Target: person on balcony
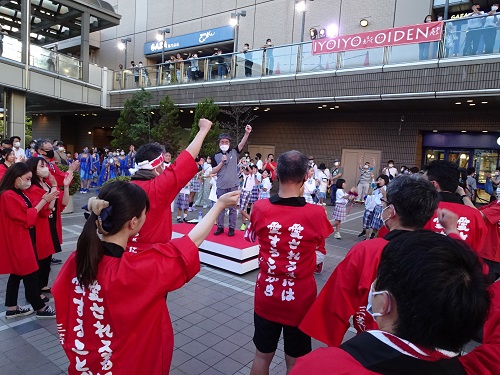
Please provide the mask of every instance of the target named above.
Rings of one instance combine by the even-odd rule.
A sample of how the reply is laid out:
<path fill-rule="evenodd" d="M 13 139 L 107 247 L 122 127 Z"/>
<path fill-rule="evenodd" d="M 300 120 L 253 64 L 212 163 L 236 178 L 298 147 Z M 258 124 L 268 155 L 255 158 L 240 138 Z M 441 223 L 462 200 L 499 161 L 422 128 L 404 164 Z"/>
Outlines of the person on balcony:
<path fill-rule="evenodd" d="M 491 10 L 486 18 L 484 26 L 483 36 L 485 47 L 484 53 L 488 54 L 493 53 L 493 49 L 496 41 L 497 28 L 500 24 L 500 18 L 498 15 L 499 4 L 497 2 L 491 6 Z"/>
<path fill-rule="evenodd" d="M 273 49 L 274 45 L 273 46 L 271 38 L 267 38 L 265 45 L 262 47 L 264 50 L 265 61 L 266 71 L 266 75 L 272 75 L 273 73 L 274 61 L 273 53 Z"/>
<path fill-rule="evenodd" d="M 480 17 L 485 13 L 480 10 L 480 3 L 474 2 L 472 6 L 472 12 L 467 16 L 470 17 L 467 24 L 468 28 L 466 35 L 463 55 L 476 55 L 478 51 L 479 44 L 483 30 L 484 18 Z"/>
<path fill-rule="evenodd" d="M 242 52 L 243 53 L 245 54 L 245 77 L 251 77 L 252 75 L 253 59 L 252 52 L 250 52 L 250 47 L 248 43 L 244 43 L 244 48 Z"/>

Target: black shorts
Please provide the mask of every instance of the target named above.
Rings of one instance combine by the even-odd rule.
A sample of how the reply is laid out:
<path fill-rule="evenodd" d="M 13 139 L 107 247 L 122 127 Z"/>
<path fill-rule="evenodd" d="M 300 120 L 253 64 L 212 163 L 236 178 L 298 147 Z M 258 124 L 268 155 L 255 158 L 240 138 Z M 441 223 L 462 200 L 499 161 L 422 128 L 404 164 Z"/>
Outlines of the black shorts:
<path fill-rule="evenodd" d="M 296 358 L 305 355 L 312 351 L 311 341 L 311 337 L 302 332 L 299 328 L 274 322 L 261 317 L 254 313 L 254 323 L 255 329 L 253 341 L 257 349 L 258 350 L 263 353 L 272 353 L 276 351 L 281 333 L 283 329 L 284 345 L 284 351 L 288 356 Z"/>

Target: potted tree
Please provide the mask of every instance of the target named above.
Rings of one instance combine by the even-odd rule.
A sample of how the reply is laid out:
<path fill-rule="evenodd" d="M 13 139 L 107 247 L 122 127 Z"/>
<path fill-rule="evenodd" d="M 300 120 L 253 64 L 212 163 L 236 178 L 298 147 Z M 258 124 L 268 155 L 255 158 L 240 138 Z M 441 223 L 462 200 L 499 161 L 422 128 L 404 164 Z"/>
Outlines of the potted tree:
<path fill-rule="evenodd" d="M 69 187 L 70 200 L 69 200 L 68 204 L 64 210 L 63 210 L 62 214 L 72 213 L 74 210 L 73 200 L 73 196 L 80 188 L 80 176 L 79 171 L 74 171 L 73 174 L 73 179 L 71 184 Z M 58 165 L 58 167 L 61 171 L 65 172 L 69 169 L 67 165 Z"/>

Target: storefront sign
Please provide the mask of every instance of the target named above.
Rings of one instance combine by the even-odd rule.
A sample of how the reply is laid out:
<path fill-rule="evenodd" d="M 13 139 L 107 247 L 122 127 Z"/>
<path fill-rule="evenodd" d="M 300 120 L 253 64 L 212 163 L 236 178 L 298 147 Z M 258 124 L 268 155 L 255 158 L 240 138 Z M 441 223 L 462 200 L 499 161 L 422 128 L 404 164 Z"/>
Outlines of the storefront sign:
<path fill-rule="evenodd" d="M 177 50 L 190 47 L 193 47 L 232 40 L 234 35 L 234 29 L 231 25 L 222 27 L 201 31 L 167 39 L 163 42 L 162 41 L 146 42 L 144 46 L 144 54 L 147 55 L 155 54 L 162 51 L 162 48 L 165 51 Z"/>
<path fill-rule="evenodd" d="M 333 38 L 312 40 L 312 51 L 313 55 L 346 51 L 402 45 L 437 41 L 441 39 L 443 28 L 443 21 L 434 22 L 407 26 L 350 35 L 340 36 Z"/>

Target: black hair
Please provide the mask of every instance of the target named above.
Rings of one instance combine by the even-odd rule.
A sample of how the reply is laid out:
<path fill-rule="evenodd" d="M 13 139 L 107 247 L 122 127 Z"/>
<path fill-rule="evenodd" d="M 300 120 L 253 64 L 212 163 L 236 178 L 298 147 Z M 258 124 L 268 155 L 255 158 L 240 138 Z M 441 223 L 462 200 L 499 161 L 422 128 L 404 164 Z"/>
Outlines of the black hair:
<path fill-rule="evenodd" d="M 475 168 L 473 167 L 468 167 L 467 170 L 467 175 L 470 175 L 476 172 Z"/>
<path fill-rule="evenodd" d="M 458 186 L 460 177 L 460 172 L 457 165 L 449 161 L 443 160 L 436 160 L 431 162 L 424 167 L 427 177 L 429 181 L 435 181 L 439 184 L 441 191 L 455 192 Z"/>
<path fill-rule="evenodd" d="M 33 158 L 29 158 L 26 162 L 26 164 L 32 173 L 32 180 L 31 178 L 32 184 L 33 184 L 39 187 L 42 187 L 40 178 L 37 174 L 37 170 L 39 162 L 42 160 L 43 164 L 47 164 L 46 160 L 44 158 L 40 157 L 31 157 Z"/>
<path fill-rule="evenodd" d="M 304 180 L 308 170 L 308 166 L 309 162 L 307 156 L 300 152 L 295 150 L 291 150 L 284 153 L 279 156 L 276 169 L 278 178 L 281 183 L 302 183 Z"/>
<path fill-rule="evenodd" d="M 344 179 L 340 179 L 342 178 L 338 179 L 337 179 L 335 184 L 336 188 L 341 189 L 342 189 L 342 185 L 347 181 Z"/>
<path fill-rule="evenodd" d="M 256 153 L 256 157 L 260 159 L 262 158 L 262 157 L 261 153 Z"/>
<path fill-rule="evenodd" d="M 472 338 L 483 325 L 490 307 L 490 299 L 487 276 L 482 273 L 482 264 L 476 253 L 470 249 L 466 243 L 434 232 L 421 230 L 407 233 L 390 241 L 383 251 L 378 269 L 375 287 L 375 291 L 388 290 L 396 301 L 398 317 L 394 327 L 394 334 L 417 345 L 432 349 L 439 348 L 457 352 Z"/>
<path fill-rule="evenodd" d="M 388 163 L 389 165 L 389 163 L 393 163 L 394 165 L 394 161 L 393 160 L 389 160 Z"/>
<path fill-rule="evenodd" d="M 402 226 L 413 229 L 422 229 L 426 223 L 430 220 L 437 209 L 440 200 L 438 192 L 430 182 L 423 178 L 413 175 L 401 175 L 390 183 L 387 187 L 387 199 L 388 203 L 393 205 Z"/>
<path fill-rule="evenodd" d="M 3 144 L 7 144 L 12 146 L 12 141 L 11 143 L 10 139 L 4 139 L 0 142 Z"/>
<path fill-rule="evenodd" d="M 428 14 L 429 15 L 426 15 L 424 19 L 424 24 L 426 20 L 428 17 L 431 17 L 431 22 L 432 20 L 432 15 Z"/>
<path fill-rule="evenodd" d="M 383 179 L 385 182 L 385 186 L 387 186 L 388 185 L 390 181 L 388 176 L 384 174 L 382 174 L 378 176 L 376 180 L 381 179 Z"/>
<path fill-rule="evenodd" d="M 266 168 L 267 169 L 262 170 L 262 174 L 264 171 L 268 173 L 269 177 L 268 177 L 272 183 L 272 173 L 270 169 Z"/>
<path fill-rule="evenodd" d="M 5 162 L 8 156 L 9 155 L 15 151 L 11 148 L 4 148 L 4 149 L 0 151 L 1 161 L 0 159 L 0 164 L 5 164 Z"/>
<path fill-rule="evenodd" d="M 144 190 L 137 185 L 122 181 L 114 181 L 103 186 L 99 193 L 98 198 L 109 202 L 110 207 L 115 208 L 104 224 L 109 235 L 116 234 L 122 229 L 126 222 L 135 217 L 140 217 L 144 209 L 148 211 L 150 206 L 148 197 Z M 103 247 L 100 239 L 97 233 L 97 227 L 96 223 L 98 216 L 92 212 L 87 220 L 77 243 L 76 256 L 76 274 L 80 285 L 88 288 L 96 278 L 99 264 L 103 256 Z"/>
<path fill-rule="evenodd" d="M 137 163 L 141 162 L 146 161 L 146 160 L 151 161 L 157 158 L 161 154 L 165 152 L 165 150 L 163 146 L 156 142 L 152 142 L 154 143 L 149 143 L 142 146 L 138 149 L 136 154 L 135 159 Z"/>
<path fill-rule="evenodd" d="M 21 137 L 14 135 L 16 136 L 11 136 L 10 138 L 10 142 L 13 143 L 16 138 L 20 140 L 18 141 L 21 141 Z"/>
<path fill-rule="evenodd" d="M 44 151 L 43 150 L 43 145 L 47 143 L 51 143 L 50 144 L 52 148 L 53 143 L 49 141 L 51 140 L 45 139 L 38 139 L 36 142 L 35 146 L 35 150 L 38 152 L 40 150 Z"/>
<path fill-rule="evenodd" d="M 421 170 L 417 167 L 412 167 L 409 169 L 412 174 L 418 174 L 420 171 Z"/>
<path fill-rule="evenodd" d="M 270 153 L 269 155 L 268 153 L 268 158 L 271 156 L 273 156 L 274 159 L 274 154 Z"/>
<path fill-rule="evenodd" d="M 317 168 L 321 170 L 325 170 L 326 169 L 326 165 L 324 163 L 320 163 L 319 167 Z"/>
<path fill-rule="evenodd" d="M 28 166 L 24 163 L 19 162 L 14 164 L 10 167 L 7 170 L 0 182 L 0 194 L 7 190 L 11 190 L 15 188 L 15 180 L 20 177 L 30 172 Z"/>

